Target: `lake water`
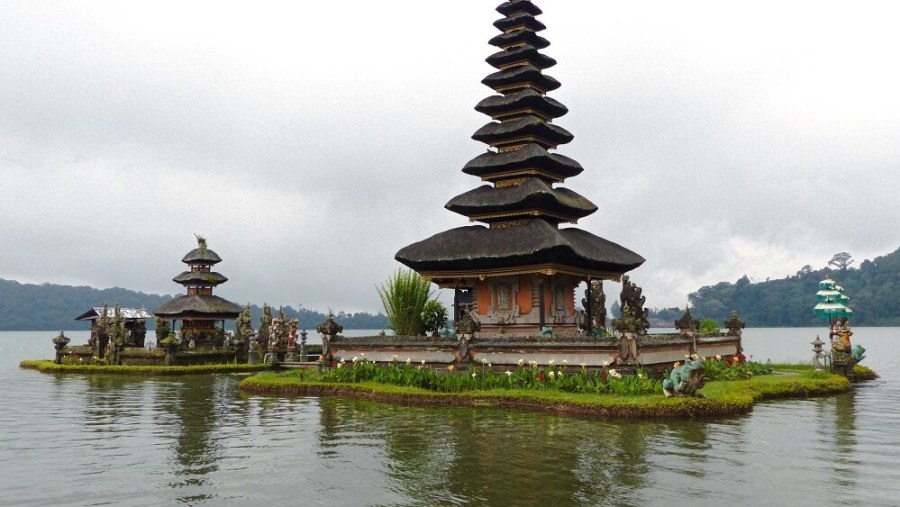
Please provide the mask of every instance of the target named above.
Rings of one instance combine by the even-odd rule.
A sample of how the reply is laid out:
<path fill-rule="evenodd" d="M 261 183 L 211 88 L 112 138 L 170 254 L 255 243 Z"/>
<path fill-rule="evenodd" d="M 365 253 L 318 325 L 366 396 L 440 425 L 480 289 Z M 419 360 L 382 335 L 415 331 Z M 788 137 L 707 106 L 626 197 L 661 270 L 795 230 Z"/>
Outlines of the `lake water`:
<path fill-rule="evenodd" d="M 235 390 L 240 375 L 134 379 L 105 376 L 51 375 L 17 368 L 21 359 L 51 357 L 53 332 L 0 332 L 0 378 L 5 389 L 0 402 L 0 505 L 31 506 L 94 505 L 138 506 L 175 505 L 416 505 L 554 506 L 577 505 L 792 505 L 900 505 L 900 391 L 899 328 L 857 328 L 853 338 L 868 349 L 866 363 L 883 377 L 837 397 L 761 403 L 750 414 L 709 421 L 596 421 L 529 412 L 478 408 L 431 408 L 396 406 L 342 398 L 279 398 L 244 395 Z M 807 361 L 811 355 L 809 342 L 827 330 L 822 329 L 747 329 L 744 348 L 759 361 Z M 87 341 L 87 332 L 72 332 L 73 344 Z"/>

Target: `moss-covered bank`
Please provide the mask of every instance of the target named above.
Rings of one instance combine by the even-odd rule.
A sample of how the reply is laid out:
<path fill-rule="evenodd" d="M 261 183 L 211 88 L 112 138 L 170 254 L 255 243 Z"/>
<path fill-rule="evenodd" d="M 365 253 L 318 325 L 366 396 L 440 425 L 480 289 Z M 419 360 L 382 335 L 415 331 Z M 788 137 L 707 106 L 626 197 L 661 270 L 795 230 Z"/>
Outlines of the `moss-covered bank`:
<path fill-rule="evenodd" d="M 57 364 L 49 360 L 25 360 L 20 363 L 20 368 L 32 369 L 44 372 L 57 373 L 102 374 L 142 376 L 180 375 L 226 373 L 253 373 L 271 370 L 272 366 L 268 364 L 211 364 L 180 366 L 140 366 L 118 365 L 62 364 Z"/>
<path fill-rule="evenodd" d="M 830 395 L 848 391 L 852 384 L 843 376 L 819 373 L 785 372 L 736 381 L 711 382 L 701 390 L 705 398 L 667 398 L 661 394 L 632 396 L 574 393 L 551 390 L 502 389 L 454 393 L 440 393 L 419 388 L 395 386 L 372 382 L 350 383 L 331 383 L 302 381 L 296 374 L 289 373 L 264 373 L 244 379 L 239 388 L 250 393 L 290 396 L 351 396 L 375 401 L 416 405 L 447 405 L 501 407 L 537 410 L 561 414 L 603 418 L 695 418 L 723 416 L 750 412 L 756 401 L 780 398 L 800 398 Z"/>

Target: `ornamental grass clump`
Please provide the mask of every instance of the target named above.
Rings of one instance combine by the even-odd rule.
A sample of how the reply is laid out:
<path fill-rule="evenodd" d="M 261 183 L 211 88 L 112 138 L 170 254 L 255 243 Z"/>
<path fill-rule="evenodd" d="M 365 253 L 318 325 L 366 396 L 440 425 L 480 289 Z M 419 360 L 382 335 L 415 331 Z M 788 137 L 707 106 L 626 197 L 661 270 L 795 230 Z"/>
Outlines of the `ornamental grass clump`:
<path fill-rule="evenodd" d="M 724 358 L 720 356 L 705 359 L 704 363 L 705 369 L 705 375 L 708 381 L 746 380 L 754 376 L 771 374 L 774 370 L 773 365 L 750 361 L 742 354 L 731 356 Z"/>
<path fill-rule="evenodd" d="M 413 271 L 400 268 L 384 285 L 377 287 L 378 294 L 382 302 L 391 327 L 395 334 L 401 336 L 419 336 L 429 332 L 435 333 L 447 323 L 447 310 L 440 302 L 433 298 L 433 292 L 430 288 L 431 283 Z"/>

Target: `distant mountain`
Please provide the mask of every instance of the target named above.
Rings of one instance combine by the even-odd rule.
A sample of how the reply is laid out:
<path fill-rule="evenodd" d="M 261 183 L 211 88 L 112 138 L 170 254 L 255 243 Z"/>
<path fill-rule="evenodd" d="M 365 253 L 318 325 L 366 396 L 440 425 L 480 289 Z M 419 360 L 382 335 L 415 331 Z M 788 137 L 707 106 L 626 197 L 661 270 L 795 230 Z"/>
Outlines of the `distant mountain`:
<path fill-rule="evenodd" d="M 84 286 L 69 286 L 49 284 L 35 285 L 0 279 L 0 330 L 56 330 L 79 329 L 85 325 L 77 322 L 73 319 L 91 308 L 105 304 L 112 306 L 118 304 L 124 307 L 144 308 L 151 311 L 167 301 L 171 300 L 173 296 L 149 294 L 118 288 L 105 289 L 101 290 Z"/>
<path fill-rule="evenodd" d="M 749 327 L 798 327 L 823 325 L 823 320 L 812 313 L 819 281 L 830 277 L 843 287 L 850 298 L 849 306 L 855 311 L 851 323 L 858 326 L 900 326 L 900 248 L 891 254 L 864 261 L 856 268 L 848 266 L 853 262 L 847 253 L 836 254 L 833 261 L 840 269 L 823 268 L 817 271 L 806 265 L 794 275 L 787 278 L 754 283 L 746 275 L 734 283 L 723 282 L 712 286 L 705 286 L 688 296 L 692 306 L 694 318 L 707 317 L 722 321 L 730 315 L 731 311 L 736 310 Z"/>
<path fill-rule="evenodd" d="M 0 331 L 21 330 L 65 330 L 87 328 L 86 324 L 75 322 L 75 318 L 93 307 L 103 305 L 142 308 L 152 311 L 175 296 L 148 294 L 121 288 L 99 289 L 83 286 L 70 286 L 50 284 L 22 284 L 15 281 L 0 279 Z M 387 317 L 380 314 L 338 312 L 335 319 L 347 329 L 386 329 L 388 325 Z M 316 325 L 323 322 L 327 316 L 323 313 L 304 309 L 296 310 L 287 306 L 285 313 L 290 318 L 299 318 L 301 327 L 314 332 Z M 258 327 L 262 307 L 251 305 L 254 328 Z"/>

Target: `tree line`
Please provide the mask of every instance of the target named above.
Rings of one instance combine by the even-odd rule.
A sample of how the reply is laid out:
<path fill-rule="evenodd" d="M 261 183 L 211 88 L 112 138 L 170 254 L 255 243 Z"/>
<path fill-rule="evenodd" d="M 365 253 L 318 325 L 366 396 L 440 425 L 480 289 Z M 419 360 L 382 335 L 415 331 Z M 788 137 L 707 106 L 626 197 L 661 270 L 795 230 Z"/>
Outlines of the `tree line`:
<path fill-rule="evenodd" d="M 175 296 L 148 294 L 121 288 L 99 289 L 83 286 L 71 286 L 51 284 L 24 284 L 10 280 L 0 279 L 0 331 L 57 330 L 87 329 L 87 325 L 73 320 L 92 308 L 107 304 L 111 307 L 117 304 L 123 307 L 142 308 L 152 311 Z M 334 318 L 348 329 L 385 329 L 389 326 L 387 318 L 383 313 L 373 314 L 365 312 L 352 313 L 338 312 Z M 290 318 L 299 318 L 301 328 L 312 330 L 326 319 L 325 313 L 303 308 L 285 307 L 285 313 Z M 254 328 L 258 327 L 262 309 L 255 304 L 251 306 Z M 154 323 L 150 321 L 147 325 L 152 328 Z"/>

